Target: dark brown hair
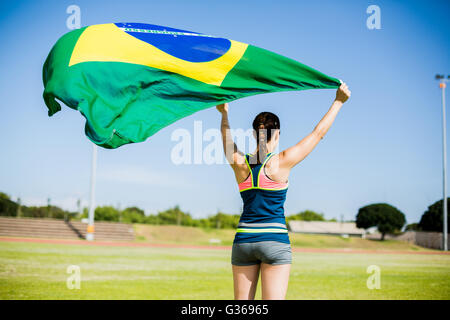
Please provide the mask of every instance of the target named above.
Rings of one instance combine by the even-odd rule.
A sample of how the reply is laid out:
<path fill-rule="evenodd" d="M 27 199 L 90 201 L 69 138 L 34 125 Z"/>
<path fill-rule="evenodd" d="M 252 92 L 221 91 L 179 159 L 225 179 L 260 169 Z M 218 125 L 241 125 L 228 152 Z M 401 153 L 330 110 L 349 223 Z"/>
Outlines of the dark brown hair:
<path fill-rule="evenodd" d="M 274 130 L 280 129 L 280 122 L 278 116 L 270 112 L 262 112 L 256 116 L 253 122 L 253 129 L 255 130 L 258 147 L 257 152 L 258 157 L 257 158 L 258 163 L 261 163 L 264 159 L 267 153 L 267 148 L 266 144 L 271 140 Z"/>

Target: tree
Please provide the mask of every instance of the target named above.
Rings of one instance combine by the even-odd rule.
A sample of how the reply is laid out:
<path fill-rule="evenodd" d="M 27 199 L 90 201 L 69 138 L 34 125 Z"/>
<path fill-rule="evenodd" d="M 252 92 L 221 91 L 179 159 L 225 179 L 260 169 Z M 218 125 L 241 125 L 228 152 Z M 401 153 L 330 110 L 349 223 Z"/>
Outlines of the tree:
<path fill-rule="evenodd" d="M 66 211 L 56 206 L 51 205 L 47 207 L 50 213 L 49 212 L 49 217 L 56 219 L 62 219 L 66 218 L 69 213 Z"/>
<path fill-rule="evenodd" d="M 150 214 L 144 218 L 142 222 L 146 224 L 151 224 L 158 225 L 160 224 L 159 217 L 158 215 Z"/>
<path fill-rule="evenodd" d="M 71 213 L 64 210 L 56 206 L 49 205 L 37 207 L 38 206 L 29 206 L 31 207 L 23 206 L 21 205 L 20 209 L 21 211 L 21 215 L 22 217 L 45 218 L 64 219 L 64 217 L 70 215 Z"/>
<path fill-rule="evenodd" d="M 9 197 L 2 193 L 2 196 L 0 196 L 0 216 L 16 216 L 17 214 L 18 206 L 15 202 L 10 200 Z"/>
<path fill-rule="evenodd" d="M 209 217 L 209 221 L 208 225 L 212 226 L 218 229 L 232 229 L 237 228 L 239 222 L 240 216 L 241 215 L 234 215 L 226 214 L 222 212 L 218 212 L 216 215 Z"/>
<path fill-rule="evenodd" d="M 313 221 L 325 221 L 324 215 L 319 213 L 317 213 L 311 210 L 306 210 L 297 214 L 289 216 L 287 218 L 288 221 L 293 220 Z"/>
<path fill-rule="evenodd" d="M 111 206 L 103 206 L 101 207 L 97 207 L 95 210 L 95 220 L 104 221 L 113 221 L 118 222 L 119 220 L 119 211 L 115 208 Z"/>
<path fill-rule="evenodd" d="M 428 207 L 427 211 L 423 214 L 419 223 L 419 227 L 424 231 L 428 231 L 443 232 L 443 203 L 442 199 L 441 199 Z M 447 198 L 447 208 L 450 208 L 450 198 Z M 450 226 L 449 224 L 447 231 L 448 233 L 450 230 Z M 449 217 L 448 210 L 447 212 L 447 217 Z"/>
<path fill-rule="evenodd" d="M 421 229 L 418 223 L 410 223 L 412 224 L 408 224 L 405 228 L 405 231 L 420 231 Z"/>
<path fill-rule="evenodd" d="M 11 200 L 9 195 L 3 192 L 0 192 L 0 199 L 2 199 Z"/>
<path fill-rule="evenodd" d="M 158 213 L 158 220 L 160 224 L 169 224 L 184 225 L 189 226 L 193 225 L 192 217 L 191 217 L 189 213 L 186 213 L 181 210 L 178 205 L 174 207 Z"/>
<path fill-rule="evenodd" d="M 366 229 L 375 226 L 377 227 L 378 231 L 382 233 L 382 240 L 384 240 L 387 233 L 392 233 L 400 230 L 406 222 L 404 214 L 396 208 L 388 204 L 384 203 L 379 203 L 377 204 L 373 204 L 360 208 L 356 217 L 356 224 L 358 228 L 362 228 Z"/>
<path fill-rule="evenodd" d="M 135 207 L 131 207 L 124 209 L 122 212 L 122 221 L 126 223 L 140 223 L 145 222 L 145 213 L 142 209 Z"/>

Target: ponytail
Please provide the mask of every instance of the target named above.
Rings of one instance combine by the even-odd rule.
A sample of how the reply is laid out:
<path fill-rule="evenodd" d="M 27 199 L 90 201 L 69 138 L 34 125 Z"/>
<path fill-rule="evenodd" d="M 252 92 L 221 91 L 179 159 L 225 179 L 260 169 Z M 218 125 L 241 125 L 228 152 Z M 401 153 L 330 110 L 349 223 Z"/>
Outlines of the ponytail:
<path fill-rule="evenodd" d="M 268 143 L 267 134 L 267 130 L 265 127 L 264 123 L 260 123 L 258 130 L 257 138 L 258 140 L 257 145 L 258 143 L 257 154 L 258 163 L 262 163 L 267 153 L 267 141 Z"/>
<path fill-rule="evenodd" d="M 267 143 L 271 140 L 272 136 L 273 130 L 280 129 L 280 122 L 278 117 L 274 114 L 270 112 L 262 112 L 256 116 L 253 122 L 253 128 L 256 132 L 257 146 L 257 162 L 262 163 L 267 154 Z"/>

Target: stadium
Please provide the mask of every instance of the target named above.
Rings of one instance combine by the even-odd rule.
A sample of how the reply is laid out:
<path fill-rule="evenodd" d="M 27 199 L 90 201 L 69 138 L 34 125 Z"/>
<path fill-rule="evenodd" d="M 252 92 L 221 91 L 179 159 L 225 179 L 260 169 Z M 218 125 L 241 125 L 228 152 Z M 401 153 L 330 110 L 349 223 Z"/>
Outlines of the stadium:
<path fill-rule="evenodd" d="M 188 301 L 281 300 L 450 300 L 450 269 L 447 179 L 445 91 L 450 78 L 448 1 L 420 1 L 371 4 L 362 1 L 334 2 L 280 1 L 242 2 L 126 1 L 37 2 L 24 0 L 2 2 L 0 28 L 5 50 L 1 50 L 0 66 L 5 75 L 1 79 L 0 132 L 3 138 L 0 172 L 0 300 L 110 300 L 185 301 L 176 308 L 178 315 L 212 315 L 213 310 Z"/>

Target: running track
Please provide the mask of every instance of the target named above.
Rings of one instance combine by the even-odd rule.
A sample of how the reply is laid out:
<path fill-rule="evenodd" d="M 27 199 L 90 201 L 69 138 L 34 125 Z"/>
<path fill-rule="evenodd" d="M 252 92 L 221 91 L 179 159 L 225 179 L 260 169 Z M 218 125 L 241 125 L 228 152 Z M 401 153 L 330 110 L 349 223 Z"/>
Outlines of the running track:
<path fill-rule="evenodd" d="M 141 247 L 164 248 L 181 248 L 198 249 L 221 250 L 231 250 L 230 246 L 187 245 L 169 244 L 146 243 L 138 242 L 114 242 L 96 241 L 90 242 L 83 240 L 46 239 L 30 238 L 0 237 L 0 242 L 17 242 L 34 243 L 57 244 L 79 245 L 96 246 L 105 246 L 128 247 Z M 438 250 L 428 251 L 410 251 L 388 250 L 375 250 L 353 249 L 345 249 L 309 248 L 292 248 L 293 252 L 331 253 L 342 253 L 365 254 L 409 254 L 432 255 L 450 255 L 450 252 L 436 251 Z"/>

